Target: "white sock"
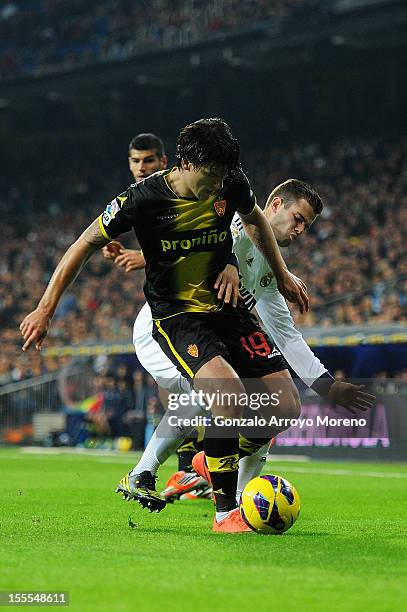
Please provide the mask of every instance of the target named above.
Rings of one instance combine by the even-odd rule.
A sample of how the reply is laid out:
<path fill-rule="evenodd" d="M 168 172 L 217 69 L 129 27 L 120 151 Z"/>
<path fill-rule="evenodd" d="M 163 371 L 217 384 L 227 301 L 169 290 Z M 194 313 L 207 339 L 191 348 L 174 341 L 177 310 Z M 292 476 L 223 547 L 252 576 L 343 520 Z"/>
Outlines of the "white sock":
<path fill-rule="evenodd" d="M 154 432 L 147 445 L 139 461 L 131 471 L 131 475 L 139 474 L 144 471 L 148 471 L 155 475 L 161 463 L 165 461 L 172 452 L 173 440 L 170 438 L 161 438 L 157 437 L 157 431 Z M 174 452 L 177 447 L 175 445 Z"/>
<path fill-rule="evenodd" d="M 243 490 L 247 483 L 252 479 L 260 475 L 265 462 L 270 442 L 268 442 L 256 452 L 251 455 L 243 457 L 239 461 L 239 470 L 236 499 L 239 504 L 240 501 L 240 497 Z"/>
<path fill-rule="evenodd" d="M 139 461 L 131 471 L 131 475 L 139 474 L 144 471 L 150 471 L 155 476 L 159 467 L 167 460 L 170 455 L 174 453 L 183 440 L 188 436 L 194 428 L 190 426 L 184 428 L 182 424 L 182 419 L 189 419 L 204 413 L 207 414 L 205 407 L 192 403 L 175 410 L 167 410 L 152 436 Z M 176 425 L 169 425 L 169 417 L 176 417 L 177 421 Z M 181 425 L 178 425 L 179 420 Z"/>
<path fill-rule="evenodd" d="M 236 510 L 236 508 L 235 508 L 232 510 L 220 512 L 216 511 L 216 522 L 219 522 L 225 518 L 228 514 L 234 510 Z"/>

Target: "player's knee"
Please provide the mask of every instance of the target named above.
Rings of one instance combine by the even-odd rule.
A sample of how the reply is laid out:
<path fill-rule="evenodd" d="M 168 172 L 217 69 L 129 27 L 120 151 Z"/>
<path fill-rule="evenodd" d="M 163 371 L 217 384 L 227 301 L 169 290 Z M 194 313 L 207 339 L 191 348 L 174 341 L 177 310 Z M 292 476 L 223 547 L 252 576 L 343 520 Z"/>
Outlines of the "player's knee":
<path fill-rule="evenodd" d="M 221 403 L 225 411 L 225 416 L 232 418 L 239 418 L 243 416 L 244 408 L 237 400 L 245 394 L 245 389 L 241 381 L 234 379 L 227 382 L 221 391 Z"/>
<path fill-rule="evenodd" d="M 300 417 L 301 413 L 301 406 L 300 399 L 298 395 L 293 395 L 291 406 L 291 411 L 292 415 L 290 418 L 294 419 L 298 419 Z"/>
<path fill-rule="evenodd" d="M 239 419 L 243 416 L 244 409 L 241 406 L 237 405 L 229 405 L 231 406 L 223 407 L 222 415 L 226 418 Z"/>
<path fill-rule="evenodd" d="M 299 393 L 297 387 L 293 384 L 292 391 L 292 401 L 294 416 L 291 418 L 299 418 L 301 414 L 301 401 Z"/>
<path fill-rule="evenodd" d="M 239 399 L 245 392 L 244 386 L 239 379 L 231 379 L 222 381 L 221 387 L 218 387 L 212 395 L 213 403 L 211 407 L 212 414 L 216 416 L 219 415 L 228 418 L 239 418 L 243 416 L 244 408 L 239 402 Z"/>
<path fill-rule="evenodd" d="M 300 417 L 301 413 L 301 407 L 300 398 L 297 389 L 286 393 L 284 400 L 280 404 L 280 417 L 287 419 L 296 419 Z"/>

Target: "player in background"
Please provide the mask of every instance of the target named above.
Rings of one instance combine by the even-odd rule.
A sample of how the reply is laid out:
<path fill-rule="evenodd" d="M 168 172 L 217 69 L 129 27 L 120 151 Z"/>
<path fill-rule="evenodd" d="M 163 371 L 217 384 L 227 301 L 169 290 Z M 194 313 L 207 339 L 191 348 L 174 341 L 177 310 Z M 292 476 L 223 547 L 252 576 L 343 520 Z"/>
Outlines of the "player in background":
<path fill-rule="evenodd" d="M 276 277 L 279 291 L 288 299 L 297 303 L 302 313 L 309 308 L 305 285 L 288 271 L 266 218 L 257 205 L 249 183 L 239 166 L 240 148 L 229 127 L 221 118 L 199 120 L 182 128 L 177 141 L 177 166 L 168 171 L 161 171 L 130 187 L 111 201 L 102 213 L 67 251 L 59 263 L 36 309 L 25 317 L 19 328 L 24 338 L 23 351 L 28 350 L 31 345 L 41 348 L 60 298 L 92 255 L 123 232 L 135 230 L 146 261 L 146 280 L 144 291 L 153 314 L 155 339 L 184 376 L 194 380 L 195 388 L 206 394 L 213 394 L 222 380 L 222 393 L 228 393 L 232 399 L 246 393 L 239 374 L 259 379 L 271 397 L 280 388 L 284 379 L 285 391 L 274 411 L 274 417 L 286 419 L 299 415 L 299 403 L 283 358 L 272 353 L 274 346 L 261 330 L 257 322 L 241 304 L 225 305 L 220 296 L 232 291 L 226 270 L 232 258 L 232 240 L 230 226 L 234 213 L 238 212 L 252 241 L 262 252 Z M 209 440 L 206 454 L 216 502 L 215 531 L 230 532 L 248 531 L 239 513 L 235 500 L 238 470 L 238 435 L 232 426 L 227 438 Z M 211 411 L 214 416 L 238 418 L 243 414 L 242 406 L 233 401 L 226 405 L 222 402 L 213 403 Z M 267 354 L 248 354 L 240 338 L 250 337 L 255 333 L 260 333 L 267 348 Z M 156 487 L 154 482 L 139 482 L 137 486 Z M 220 275 L 219 292 L 213 288 Z M 276 426 L 273 435 L 285 428 Z"/>
<path fill-rule="evenodd" d="M 288 363 L 305 384 L 330 402 L 344 407 L 353 412 L 370 408 L 374 398 L 359 386 L 341 381 L 336 381 L 310 349 L 301 334 L 296 328 L 286 303 L 277 288 L 276 281 L 265 259 L 250 241 L 237 214 L 232 223 L 233 249 L 238 259 L 242 282 L 240 292 L 249 309 L 256 309 L 263 325 Z M 267 199 L 265 214 L 280 246 L 286 246 L 303 235 L 309 228 L 322 210 L 322 203 L 316 192 L 304 182 L 294 179 L 289 179 L 275 188 Z M 136 352 L 142 364 L 156 379 L 169 382 L 174 393 L 188 393 L 189 388 L 173 364 L 157 346 L 151 335 L 153 323 L 147 303 L 139 313 L 134 328 L 134 341 Z M 169 411 L 163 418 L 137 465 L 133 468 L 132 473 L 139 474 L 146 470 L 156 475 L 159 466 L 167 459 L 184 435 L 188 435 L 190 428 L 169 425 L 171 417 L 190 419 L 199 415 L 206 416 L 205 406 L 191 405 L 175 412 Z M 241 435 L 239 447 L 239 477 L 237 489 L 237 499 L 249 480 L 260 473 L 269 442 L 262 439 L 254 440 Z M 205 472 L 197 467 L 203 477 L 190 473 L 164 492 L 165 500 L 171 501 L 206 486 Z M 140 259 L 134 256 L 134 269 L 141 265 Z M 142 500 L 143 492 L 135 492 L 135 500 Z M 196 457 L 193 464 L 200 460 L 202 467 L 203 457 Z"/>
<path fill-rule="evenodd" d="M 128 149 L 128 159 L 129 169 L 136 183 L 141 181 L 158 171 L 166 169 L 168 161 L 163 142 L 159 137 L 152 133 L 140 133 L 130 141 Z M 145 261 L 140 250 L 127 249 L 119 241 L 113 241 L 103 247 L 102 252 L 105 258 L 114 262 L 118 267 L 122 267 L 127 272 L 145 267 Z M 180 447 L 176 449 L 178 461 L 178 470 L 171 476 L 166 485 L 172 489 L 185 474 L 192 471 L 192 458 L 202 447 L 197 445 L 197 435 L 193 435 L 181 443 Z M 159 397 L 163 406 L 167 406 L 168 392 L 159 387 Z"/>
<path fill-rule="evenodd" d="M 168 159 L 164 147 L 163 141 L 157 136 L 151 133 L 140 133 L 130 141 L 128 149 L 128 161 L 129 169 L 136 183 L 141 181 L 154 173 L 167 167 Z M 139 267 L 144 267 L 145 262 L 140 250 L 127 249 L 120 243 L 116 241 L 110 241 L 102 250 L 104 257 L 114 261 L 117 266 L 125 268 L 126 272 Z M 128 267 L 130 261 L 134 267 Z"/>

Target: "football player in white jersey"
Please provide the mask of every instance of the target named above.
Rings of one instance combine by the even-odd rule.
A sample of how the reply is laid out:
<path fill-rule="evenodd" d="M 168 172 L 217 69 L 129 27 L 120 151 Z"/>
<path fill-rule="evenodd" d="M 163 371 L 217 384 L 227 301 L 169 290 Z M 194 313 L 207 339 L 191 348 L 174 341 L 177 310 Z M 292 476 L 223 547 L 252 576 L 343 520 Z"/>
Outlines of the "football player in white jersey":
<path fill-rule="evenodd" d="M 233 250 L 238 260 L 241 280 L 240 295 L 250 310 L 255 308 L 264 328 L 275 343 L 275 351 L 280 352 L 291 367 L 307 386 L 333 403 L 344 406 L 352 412 L 369 409 L 375 397 L 364 392 L 361 386 L 335 380 L 307 345 L 302 335 L 296 328 L 285 300 L 277 288 L 277 284 L 264 257 L 254 246 L 247 235 L 240 219 L 237 214 L 232 222 Z M 162 502 L 155 502 L 156 492 L 138 490 L 133 484 L 140 473 L 147 471 L 155 475 L 159 467 L 194 428 L 183 424 L 200 415 L 208 415 L 207 406 L 195 400 L 177 409 L 175 420 L 172 410 L 167 411 L 139 462 L 128 475 L 123 478 L 117 489 L 126 498 L 135 499 L 152 510 L 160 511 L 163 507 Z M 314 190 L 305 183 L 296 179 L 289 179 L 275 188 L 268 197 L 264 212 L 274 232 L 280 246 L 287 246 L 302 235 L 312 224 L 322 209 L 321 200 Z M 175 394 L 192 392 L 190 382 L 184 378 L 151 336 L 153 324 L 150 309 L 147 303 L 139 313 L 134 326 L 133 340 L 138 358 L 143 366 L 155 379 L 160 386 Z M 260 473 L 265 454 L 269 445 L 269 440 L 247 438 L 240 435 L 239 480 L 237 490 L 238 497 L 248 481 Z M 193 463 L 198 474 L 188 472 L 173 490 L 164 492 L 165 496 L 169 501 L 193 491 L 207 491 L 207 485 L 204 457 L 201 452 Z M 140 268 L 140 260 L 135 258 L 133 265 L 129 254 L 129 269 Z"/>

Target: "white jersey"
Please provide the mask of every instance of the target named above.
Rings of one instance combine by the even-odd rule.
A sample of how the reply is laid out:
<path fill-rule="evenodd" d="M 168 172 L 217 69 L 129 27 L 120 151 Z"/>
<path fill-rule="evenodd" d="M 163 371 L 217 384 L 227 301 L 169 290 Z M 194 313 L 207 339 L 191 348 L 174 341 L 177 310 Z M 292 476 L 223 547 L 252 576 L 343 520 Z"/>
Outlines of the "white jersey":
<path fill-rule="evenodd" d="M 243 227 L 240 217 L 236 214 L 233 219 L 231 227 L 233 239 L 233 250 L 238 259 L 242 285 L 240 293 L 249 310 L 255 308 L 264 328 L 291 367 L 308 387 L 327 370 L 309 348 L 301 334 L 296 328 L 285 300 L 278 290 L 276 281 L 266 260 L 249 239 Z M 176 367 L 165 354 L 152 336 L 153 324 L 150 307 L 146 303 L 141 310 L 134 324 L 133 341 L 137 356 L 141 364 L 154 378 L 159 385 L 171 392 L 178 393 L 190 390 L 190 382 L 182 376 Z"/>
<path fill-rule="evenodd" d="M 236 214 L 233 219 L 231 228 L 233 239 L 233 250 L 238 260 L 242 286 L 240 290 L 240 294 L 249 310 L 255 308 L 263 326 L 288 363 L 298 376 L 310 387 L 314 381 L 327 371 L 306 343 L 302 335 L 296 328 L 285 300 L 278 289 L 276 280 L 265 258 L 252 243 L 244 230 L 240 217 Z"/>

